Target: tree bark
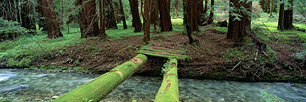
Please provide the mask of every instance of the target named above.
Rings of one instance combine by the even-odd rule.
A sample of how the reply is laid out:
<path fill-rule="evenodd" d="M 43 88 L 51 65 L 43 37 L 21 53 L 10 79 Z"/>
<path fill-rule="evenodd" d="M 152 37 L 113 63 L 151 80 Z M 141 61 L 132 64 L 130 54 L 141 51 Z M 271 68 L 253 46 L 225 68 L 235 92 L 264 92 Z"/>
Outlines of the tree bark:
<path fill-rule="evenodd" d="M 159 22 L 158 9 L 159 8 L 158 1 L 156 0 L 151 0 L 151 3 L 152 7 L 151 5 L 152 9 L 150 14 L 151 16 L 151 20 L 150 18 L 151 21 L 151 25 L 152 23 L 154 27 L 154 31 L 152 32 L 157 33 L 159 32 L 157 28 Z"/>
<path fill-rule="evenodd" d="M 112 0 L 106 0 L 106 13 L 107 11 L 106 16 L 106 29 L 111 29 L 109 28 L 117 29 L 117 25 L 116 20 L 114 13 L 114 8 L 113 7 Z"/>
<path fill-rule="evenodd" d="M 244 14 L 243 12 L 239 12 L 238 10 L 233 12 L 231 11 L 229 12 L 230 16 L 229 14 L 229 23 L 228 28 L 227 39 L 230 39 L 236 43 L 239 43 L 240 39 L 245 36 L 246 24 L 246 22 L 249 22 L 249 18 L 246 18 L 248 14 Z M 247 4 L 246 3 L 247 0 L 243 1 L 245 2 L 239 3 L 239 0 L 230 0 L 230 4 L 229 2 L 230 7 L 234 7 L 238 9 L 242 9 L 239 7 L 244 6 L 244 8 L 248 8 L 249 5 Z M 233 16 L 232 13 L 236 13 L 237 14 L 242 15 L 242 17 L 237 17 L 241 20 L 236 19 L 235 20 L 236 16 Z"/>
<path fill-rule="evenodd" d="M 100 14 L 99 12 L 100 16 L 100 36 L 101 38 L 105 38 L 107 35 L 105 32 L 105 0 L 99 0 L 99 10 Z"/>
<path fill-rule="evenodd" d="M 83 5 L 79 13 L 79 23 L 81 30 L 81 38 L 86 38 L 91 37 L 98 36 L 100 35 L 97 17 L 96 12 L 96 5 L 95 0 L 89 0 L 91 1 L 83 0 L 78 1 L 79 5 Z"/>
<path fill-rule="evenodd" d="M 168 64 L 168 68 L 169 68 L 167 72 L 165 72 L 163 76 L 163 80 L 161 86 L 158 91 L 155 100 L 155 102 L 179 102 L 179 94 L 178 83 L 177 66 L 177 61 L 176 59 L 172 59 Z"/>
<path fill-rule="evenodd" d="M 44 9 L 42 9 L 44 14 L 43 14 L 45 18 L 45 22 L 48 24 L 45 25 L 48 32 L 48 34 L 47 38 L 51 39 L 55 39 L 59 37 L 63 37 L 63 34 L 61 32 L 59 27 L 58 26 L 55 13 L 53 10 L 53 7 L 51 6 L 52 4 L 52 0 L 44 0 L 41 2 L 45 5 L 42 5 Z"/>
<path fill-rule="evenodd" d="M 144 40 L 146 44 L 149 44 L 150 38 L 150 11 L 151 7 L 150 6 L 150 1 L 152 0 L 145 0 L 144 9 Z"/>
<path fill-rule="evenodd" d="M 243 22 L 244 20 L 243 24 L 245 25 L 243 25 L 245 28 L 245 30 L 249 30 L 250 32 L 251 28 L 251 16 L 248 14 L 244 14 L 243 17 Z M 252 13 L 252 2 L 251 1 L 247 2 L 249 0 L 245 0 L 244 3 L 244 7 L 248 12 Z"/>
<path fill-rule="evenodd" d="M 138 0 L 129 0 L 130 4 L 131 11 L 132 15 L 132 25 L 135 29 L 134 32 L 141 32 L 141 28 L 142 26 L 139 14 L 138 5 Z"/>
<path fill-rule="evenodd" d="M 167 31 L 171 31 L 173 30 L 171 21 L 170 12 L 170 0 L 158 0 L 159 4 L 160 20 L 161 33 L 162 32 Z"/>
<path fill-rule="evenodd" d="M 281 3 L 279 12 L 279 16 L 278 25 L 277 29 L 281 31 L 285 30 L 284 29 L 284 3 Z M 283 1 L 281 0 L 280 0 L 281 2 Z"/>
<path fill-rule="evenodd" d="M 113 68 L 110 72 L 106 73 L 91 81 L 86 83 L 79 87 L 63 95 L 59 98 L 55 100 L 52 101 L 56 102 L 72 102 L 85 101 L 92 100 L 93 102 L 97 102 L 101 100 L 105 96 L 123 82 L 137 70 L 139 66 L 146 62 L 148 58 L 144 55 L 140 54 L 135 57 L 129 61 L 126 62 L 117 67 Z"/>
<path fill-rule="evenodd" d="M 35 29 L 35 20 L 33 18 L 35 17 L 30 18 L 32 17 L 29 17 L 29 15 L 33 15 L 33 9 L 34 11 L 32 3 L 27 0 L 23 6 L 22 6 L 21 21 L 21 26 L 26 28 L 29 29 Z"/>
<path fill-rule="evenodd" d="M 290 0 L 289 3 L 290 4 L 292 5 L 290 6 L 289 6 L 288 10 L 285 10 L 284 13 L 284 30 L 289 30 L 293 28 L 293 0 Z"/>
<path fill-rule="evenodd" d="M 208 0 L 205 0 L 205 6 L 204 6 L 204 11 L 203 11 L 203 23 L 201 25 L 204 25 L 205 27 L 208 24 L 208 18 L 206 16 L 207 15 L 207 4 L 208 4 Z M 204 23 L 204 24 L 203 24 Z"/>
<path fill-rule="evenodd" d="M 209 19 L 207 23 L 209 24 L 213 23 L 214 9 L 214 0 L 211 0 L 211 9 Z"/>
<path fill-rule="evenodd" d="M 198 17 L 197 14 L 198 13 L 197 10 L 197 0 L 185 0 L 184 3 L 185 3 L 184 8 L 184 18 L 185 26 L 187 31 L 187 35 L 189 39 L 189 43 L 192 44 L 194 41 L 192 36 L 192 32 L 194 31 L 198 31 L 197 18 Z"/>
<path fill-rule="evenodd" d="M 205 22 L 203 17 L 204 17 L 203 13 L 204 15 L 203 4 L 203 0 L 198 0 L 197 4 L 198 12 L 198 19 L 197 17 L 198 21 L 198 25 L 202 26 L 203 24 L 204 26 L 204 22 Z"/>
<path fill-rule="evenodd" d="M 119 4 L 121 9 L 120 10 L 121 14 L 122 14 L 121 18 L 123 22 L 123 28 L 126 29 L 127 29 L 126 21 L 125 16 L 124 10 L 123 9 L 122 0 L 119 0 Z"/>

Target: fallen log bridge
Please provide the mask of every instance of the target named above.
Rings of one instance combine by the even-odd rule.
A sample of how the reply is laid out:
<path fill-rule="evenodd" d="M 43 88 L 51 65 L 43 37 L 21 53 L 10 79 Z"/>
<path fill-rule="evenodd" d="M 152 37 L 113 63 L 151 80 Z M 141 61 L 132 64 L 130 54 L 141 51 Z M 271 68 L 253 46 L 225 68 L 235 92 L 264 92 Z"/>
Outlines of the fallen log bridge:
<path fill-rule="evenodd" d="M 165 72 L 163 76 L 163 80 L 160 88 L 156 95 L 155 102 L 179 102 L 179 94 L 178 83 L 177 66 L 177 61 L 176 59 L 172 59 L 168 64 L 167 66 L 168 71 Z"/>
<path fill-rule="evenodd" d="M 119 66 L 114 68 L 110 71 L 98 77 L 91 81 L 86 83 L 79 87 L 63 95 L 59 98 L 55 100 L 52 101 L 55 102 L 89 102 L 87 101 L 95 102 L 99 101 L 124 81 L 137 70 L 140 65 L 147 61 L 147 57 L 144 55 L 140 54 L 125 63 L 124 63 Z"/>
<path fill-rule="evenodd" d="M 110 71 L 98 77 L 91 81 L 86 83 L 79 87 L 63 95 L 59 98 L 55 100 L 52 101 L 55 102 L 86 102 L 90 101 L 93 102 L 97 102 L 101 100 L 109 93 L 113 90 L 130 76 L 138 69 L 138 67 L 147 61 L 147 55 L 162 57 L 169 58 L 173 58 L 167 64 L 166 71 L 163 76 L 163 79 L 162 84 L 156 96 L 155 101 L 156 102 L 179 102 L 179 94 L 178 83 L 177 66 L 178 62 L 177 59 L 180 60 L 184 60 L 187 58 L 191 58 L 186 55 L 180 55 L 181 52 L 174 49 L 165 48 L 157 47 L 151 47 L 147 49 L 143 49 L 137 52 L 138 53 L 142 53 L 135 57 L 119 66 L 114 68 Z"/>

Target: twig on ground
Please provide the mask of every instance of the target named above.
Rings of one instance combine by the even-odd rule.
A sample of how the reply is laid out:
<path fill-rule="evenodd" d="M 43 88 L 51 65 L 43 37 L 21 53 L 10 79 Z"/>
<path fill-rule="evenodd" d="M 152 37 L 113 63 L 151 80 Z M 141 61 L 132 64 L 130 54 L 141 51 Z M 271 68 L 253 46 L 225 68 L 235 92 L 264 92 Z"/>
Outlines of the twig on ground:
<path fill-rule="evenodd" d="M 246 57 L 245 55 L 245 57 L 241 59 L 242 60 L 231 69 L 234 70 L 243 60 L 249 56 L 248 54 Z"/>

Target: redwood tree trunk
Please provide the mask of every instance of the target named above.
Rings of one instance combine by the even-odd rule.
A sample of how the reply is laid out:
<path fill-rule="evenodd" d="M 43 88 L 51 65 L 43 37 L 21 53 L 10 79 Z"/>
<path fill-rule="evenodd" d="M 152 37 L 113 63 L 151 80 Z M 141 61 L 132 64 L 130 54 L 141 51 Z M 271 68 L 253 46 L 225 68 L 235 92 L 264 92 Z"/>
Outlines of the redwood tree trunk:
<path fill-rule="evenodd" d="M 284 11 L 284 30 L 289 30 L 293 28 L 293 23 L 292 25 L 293 21 L 292 23 L 293 19 L 293 0 L 290 0 L 289 3 L 290 5 L 291 3 L 291 7 L 289 7 L 289 9 Z"/>
<path fill-rule="evenodd" d="M 43 2 L 41 3 L 45 4 L 41 6 L 43 6 L 42 8 L 44 9 L 42 9 L 44 14 L 43 14 L 45 18 L 45 22 L 47 23 L 46 26 L 47 32 L 48 30 L 48 34 L 47 38 L 52 39 L 58 38 L 59 37 L 63 37 L 63 34 L 61 32 L 59 27 L 58 26 L 55 13 L 53 10 L 53 7 L 51 6 L 52 4 L 52 0 L 43 0 Z"/>
<path fill-rule="evenodd" d="M 141 32 L 141 28 L 142 26 L 139 14 L 138 4 L 138 0 L 129 0 L 130 4 L 131 11 L 132 15 L 132 25 L 135 29 L 134 32 Z"/>
<path fill-rule="evenodd" d="M 160 20 L 161 33 L 162 32 L 167 31 L 171 31 L 173 30 L 171 21 L 170 12 L 170 0 L 158 0 L 159 4 Z"/>
<path fill-rule="evenodd" d="M 230 39 L 236 43 L 239 43 L 239 39 L 240 39 L 245 36 L 245 33 L 246 25 L 249 24 L 245 22 L 249 22 L 249 19 L 251 18 L 245 18 L 249 16 L 244 16 L 247 15 L 242 12 L 236 11 L 230 11 L 229 14 L 230 14 L 229 17 L 229 23 L 228 28 L 227 39 Z M 230 0 L 230 4 L 229 2 L 230 7 L 234 7 L 240 9 L 242 9 L 239 7 L 244 6 L 244 8 L 248 9 L 249 4 L 245 4 L 246 2 L 246 0 L 244 2 L 240 2 L 239 4 L 239 0 Z M 236 16 L 234 16 L 230 13 L 235 13 L 243 16 L 241 17 L 238 16 L 238 18 L 241 20 L 236 19 L 235 20 Z"/>
<path fill-rule="evenodd" d="M 197 16 L 198 18 L 197 12 L 198 14 L 197 8 L 197 4 L 198 6 L 197 0 L 184 0 L 185 5 L 184 6 L 184 18 L 185 26 L 187 31 L 188 39 L 189 37 L 189 42 L 191 45 L 194 41 L 192 36 L 192 32 L 195 31 L 199 30 L 198 29 L 197 22 Z"/>
<path fill-rule="evenodd" d="M 99 3 L 99 8 L 100 12 L 99 10 L 100 14 L 100 36 L 101 38 L 105 38 L 107 35 L 105 32 L 105 0 L 100 0 Z"/>
<path fill-rule="evenodd" d="M 26 28 L 29 29 L 35 29 L 35 21 L 34 19 L 29 17 L 28 15 L 33 15 L 33 8 L 32 3 L 27 0 L 26 0 L 25 4 L 22 6 L 21 21 L 21 23 L 22 21 L 21 26 Z"/>
<path fill-rule="evenodd" d="M 198 19 L 197 17 L 198 21 L 198 25 L 203 26 L 205 21 L 204 20 L 204 15 L 203 4 L 203 0 L 198 0 L 198 4 L 197 2 L 198 6 L 197 4 L 198 12 Z"/>
<path fill-rule="evenodd" d="M 284 29 L 284 4 L 283 2 L 280 6 L 279 15 L 278 25 L 277 29 L 281 31 L 285 30 Z M 283 0 L 279 0 L 281 1 Z"/>
<path fill-rule="evenodd" d="M 152 23 L 154 27 L 154 31 L 152 32 L 157 33 L 158 33 L 157 27 L 159 22 L 158 9 L 159 8 L 158 1 L 156 0 L 151 0 L 151 6 L 152 4 L 151 8 L 152 8 L 150 15 L 151 17 L 150 21 L 151 19 L 151 25 Z"/>
<path fill-rule="evenodd" d="M 98 22 L 96 12 L 96 7 L 95 0 L 87 1 L 88 0 L 83 0 L 78 2 L 81 5 L 83 5 L 82 9 L 80 10 L 79 17 L 79 23 L 81 30 L 81 38 L 84 38 L 98 36 L 100 35 L 98 26 Z"/>
<path fill-rule="evenodd" d="M 114 9 L 112 5 L 112 0 L 106 0 L 106 13 L 107 11 L 106 18 L 106 29 L 113 28 L 113 29 L 117 29 L 117 25 L 116 20 L 114 13 Z"/>
<path fill-rule="evenodd" d="M 213 8 L 214 4 L 214 0 L 211 0 L 211 6 L 212 10 L 211 8 L 209 19 L 207 23 L 210 24 L 214 21 L 213 20 L 214 12 L 213 13 L 214 9 L 214 6 Z"/>
<path fill-rule="evenodd" d="M 144 40 L 147 45 L 149 40 L 150 42 L 150 11 L 151 7 L 150 6 L 150 1 L 152 0 L 145 0 L 144 7 L 144 30 L 145 28 L 144 35 Z"/>
<path fill-rule="evenodd" d="M 243 25 L 245 28 L 245 30 L 251 30 L 251 16 L 248 14 L 244 14 L 243 17 L 244 25 Z M 252 12 L 252 2 L 250 1 L 251 2 L 247 2 L 247 0 L 245 0 L 244 5 L 245 9 L 249 12 Z"/>
<path fill-rule="evenodd" d="M 124 12 L 122 2 L 122 0 L 119 0 L 119 4 L 121 9 L 120 10 L 121 14 L 122 14 L 121 18 L 123 22 L 123 28 L 126 29 L 127 29 L 126 21 Z"/>
<path fill-rule="evenodd" d="M 208 22 L 208 18 L 206 17 L 207 13 L 207 8 L 208 0 L 205 0 L 205 4 L 203 14 L 203 22 L 205 27 L 208 23 L 207 20 Z"/>

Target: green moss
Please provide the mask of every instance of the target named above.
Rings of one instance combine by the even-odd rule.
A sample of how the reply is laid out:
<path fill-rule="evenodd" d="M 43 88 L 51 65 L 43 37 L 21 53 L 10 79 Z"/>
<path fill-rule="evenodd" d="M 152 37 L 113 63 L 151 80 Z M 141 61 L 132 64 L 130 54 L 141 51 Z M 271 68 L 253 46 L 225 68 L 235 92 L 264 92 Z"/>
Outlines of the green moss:
<path fill-rule="evenodd" d="M 8 99 L 1 99 L 1 102 L 10 102 L 10 100 Z"/>

